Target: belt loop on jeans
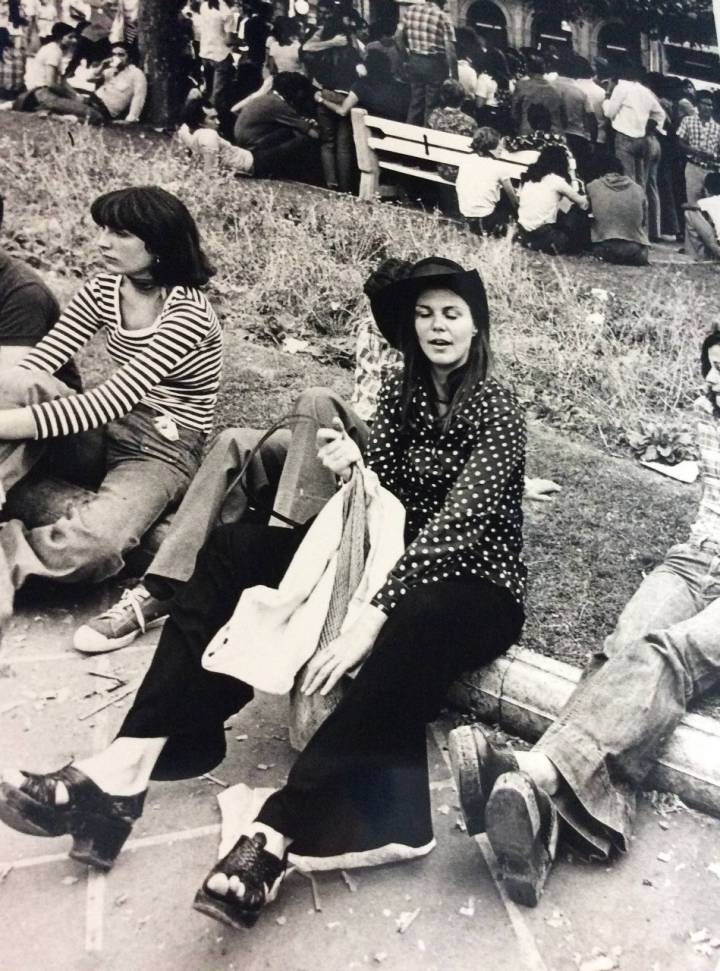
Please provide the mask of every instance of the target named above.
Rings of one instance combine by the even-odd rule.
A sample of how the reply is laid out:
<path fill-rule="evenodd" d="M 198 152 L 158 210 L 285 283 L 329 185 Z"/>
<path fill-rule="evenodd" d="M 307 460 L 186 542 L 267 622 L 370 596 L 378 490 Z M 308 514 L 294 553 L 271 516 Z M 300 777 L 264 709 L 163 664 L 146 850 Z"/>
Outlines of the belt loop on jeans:
<path fill-rule="evenodd" d="M 691 541 L 693 545 L 702 550 L 706 550 L 710 552 L 720 553 L 720 541 L 716 540 L 705 534 L 694 534 Z"/>

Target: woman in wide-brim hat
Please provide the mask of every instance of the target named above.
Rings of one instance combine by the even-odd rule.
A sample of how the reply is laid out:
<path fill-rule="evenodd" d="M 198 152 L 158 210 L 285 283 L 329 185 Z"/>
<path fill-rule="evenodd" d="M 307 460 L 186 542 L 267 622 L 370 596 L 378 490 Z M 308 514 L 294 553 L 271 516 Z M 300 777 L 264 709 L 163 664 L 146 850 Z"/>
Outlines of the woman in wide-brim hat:
<path fill-rule="evenodd" d="M 405 549 L 376 596 L 359 611 L 357 620 L 310 663 L 302 691 L 327 693 L 346 672 L 363 663 L 351 686 L 299 756 L 284 786 L 269 798 L 230 852 L 214 866 L 196 895 L 195 908 L 232 926 L 251 925 L 278 890 L 286 870 L 288 851 L 318 868 L 358 866 L 422 856 L 434 846 L 429 793 L 425 727 L 440 711 L 450 685 L 462 672 L 491 662 L 514 642 L 522 629 L 525 578 L 521 538 L 525 427 L 515 396 L 489 376 L 489 321 L 485 292 L 479 274 L 437 257 L 412 265 L 406 279 L 390 283 L 372 303 L 383 333 L 404 349 L 405 369 L 383 385 L 365 461 L 406 507 Z M 210 771 L 224 754 L 224 721 L 252 698 L 252 688 L 236 679 L 203 670 L 199 661 L 208 642 L 229 617 L 243 588 L 258 583 L 277 585 L 300 540 L 291 530 L 235 523 L 216 532 L 201 551 L 194 576 L 176 598 L 149 671 L 115 742 L 106 752 L 49 776 L 29 776 L 3 784 L 0 816 L 17 828 L 54 835 L 69 831 L 76 839 L 75 857 L 107 867 L 122 846 L 123 828 L 99 825 L 127 803 L 126 817 L 139 814 L 147 781 Z M 319 460 L 343 478 L 361 455 L 346 433 L 324 428 L 318 434 Z"/>

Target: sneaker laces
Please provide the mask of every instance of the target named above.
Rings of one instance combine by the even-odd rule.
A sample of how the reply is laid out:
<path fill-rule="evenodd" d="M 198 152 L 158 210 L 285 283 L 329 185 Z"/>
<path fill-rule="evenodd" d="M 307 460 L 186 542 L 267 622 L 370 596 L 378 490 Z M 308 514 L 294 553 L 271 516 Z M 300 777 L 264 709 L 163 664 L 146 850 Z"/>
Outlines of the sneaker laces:
<path fill-rule="evenodd" d="M 142 608 L 144 601 L 150 598 L 150 594 L 143 585 L 139 585 L 134 588 L 127 588 L 123 593 L 119 601 L 102 614 L 101 618 L 112 620 L 116 619 L 121 620 L 126 612 L 128 606 L 132 608 L 142 633 L 146 632 L 146 623 Z"/>

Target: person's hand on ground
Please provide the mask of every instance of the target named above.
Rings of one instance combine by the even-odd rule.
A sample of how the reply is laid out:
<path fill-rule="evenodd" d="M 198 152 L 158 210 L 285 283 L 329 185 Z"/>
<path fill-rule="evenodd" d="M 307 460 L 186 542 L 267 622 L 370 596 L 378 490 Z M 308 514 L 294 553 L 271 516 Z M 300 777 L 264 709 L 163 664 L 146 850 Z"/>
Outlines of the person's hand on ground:
<path fill-rule="evenodd" d="M 317 433 L 318 458 L 323 465 L 344 481 L 348 481 L 351 475 L 353 465 L 360 461 L 362 456 L 359 447 L 346 433 L 340 419 L 336 417 L 333 421 L 333 428 L 320 428 Z"/>
<path fill-rule="evenodd" d="M 552 494 L 562 491 L 562 487 L 551 480 L 539 478 L 525 478 L 525 489 L 524 493 L 525 497 L 533 501 L 546 502 L 552 501 Z"/>
<path fill-rule="evenodd" d="M 342 677 L 365 659 L 372 649 L 379 633 L 386 620 L 386 616 L 380 609 L 368 604 L 350 627 L 328 645 L 326 649 L 318 653 L 310 660 L 301 690 L 304 694 L 309 695 L 319 689 L 322 696 L 328 694 Z"/>

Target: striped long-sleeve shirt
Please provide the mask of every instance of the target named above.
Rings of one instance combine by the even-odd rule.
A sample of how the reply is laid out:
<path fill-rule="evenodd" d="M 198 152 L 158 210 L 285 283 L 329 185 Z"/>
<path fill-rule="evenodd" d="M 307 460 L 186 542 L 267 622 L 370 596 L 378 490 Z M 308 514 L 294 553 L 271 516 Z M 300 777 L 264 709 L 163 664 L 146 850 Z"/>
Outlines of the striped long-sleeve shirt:
<path fill-rule="evenodd" d="M 84 393 L 30 406 L 36 423 L 36 438 L 43 439 L 86 431 L 122 417 L 140 403 L 170 416 L 181 426 L 206 432 L 211 431 L 222 363 L 222 332 L 213 309 L 203 294 L 194 288 L 176 287 L 169 292 L 161 312 L 152 326 L 139 330 L 128 330 L 123 327 L 120 308 L 120 275 L 103 274 L 95 278 L 80 290 L 48 334 L 20 364 L 23 368 L 54 373 L 100 330 L 104 328 L 108 352 L 119 367 L 103 384 Z"/>

